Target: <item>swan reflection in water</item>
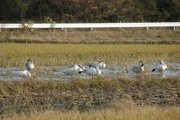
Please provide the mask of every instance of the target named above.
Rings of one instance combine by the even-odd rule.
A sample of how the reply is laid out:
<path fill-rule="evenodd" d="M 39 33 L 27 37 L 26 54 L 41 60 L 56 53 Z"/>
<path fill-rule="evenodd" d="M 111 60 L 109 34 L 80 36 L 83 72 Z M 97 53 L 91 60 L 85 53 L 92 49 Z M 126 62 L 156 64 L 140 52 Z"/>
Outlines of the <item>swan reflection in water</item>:
<path fill-rule="evenodd" d="M 156 77 L 161 78 L 166 78 L 166 74 L 164 73 L 160 74 L 162 73 L 156 75 L 158 76 Z"/>

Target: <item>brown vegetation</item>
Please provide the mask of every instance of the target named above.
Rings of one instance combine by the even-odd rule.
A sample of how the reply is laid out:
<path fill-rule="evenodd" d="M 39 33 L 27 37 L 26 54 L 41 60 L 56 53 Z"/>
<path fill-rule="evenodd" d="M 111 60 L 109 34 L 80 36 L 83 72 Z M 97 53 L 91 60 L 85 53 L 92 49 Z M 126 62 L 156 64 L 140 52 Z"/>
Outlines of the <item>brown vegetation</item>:
<path fill-rule="evenodd" d="M 63 111 L 76 110 L 81 111 L 104 110 L 108 108 L 115 108 L 114 104 L 122 104 L 128 101 L 132 103 L 136 106 L 158 106 L 162 107 L 175 106 L 180 106 L 180 80 L 176 78 L 177 79 L 169 79 L 171 78 L 163 79 L 152 78 L 146 77 L 138 80 L 124 79 L 114 80 L 108 77 L 99 77 L 93 80 L 74 79 L 68 82 L 56 81 L 37 81 L 31 80 L 6 82 L 0 81 L 0 107 L 1 105 L 0 114 L 3 115 L 12 115 L 12 113 L 28 113 L 31 111 L 35 111 L 40 112 L 47 110 L 58 110 Z"/>
<path fill-rule="evenodd" d="M 143 28 L 116 28 L 112 29 L 95 29 L 91 31 L 90 29 L 67 29 L 63 31 L 58 29 L 54 29 L 52 32 L 49 28 L 49 30 L 42 30 L 34 29 L 33 31 L 29 32 L 22 30 L 5 30 L 4 28 L 0 34 L 0 42 L 7 42 L 28 43 L 83 43 L 87 44 L 96 43 L 125 43 L 145 43 L 152 44 L 156 43 L 173 44 L 180 43 L 180 39 L 179 28 L 176 28 L 176 31 L 174 31 L 170 28 L 151 28 L 147 31 Z"/>
<path fill-rule="evenodd" d="M 109 1 L 105 0 L 62 0 L 25 0 L 27 1 L 21 0 L 16 0 L 12 2 L 11 0 L 4 1 L 0 1 L 1 6 L 0 9 L 0 22 L 16 22 L 27 21 L 29 20 L 39 22 L 47 22 L 51 23 L 55 21 L 56 22 L 71 23 L 78 22 L 76 23 L 83 22 L 93 22 L 97 23 L 104 22 L 102 23 L 108 22 L 131 21 L 136 22 L 149 21 L 153 22 L 166 21 L 179 21 L 180 17 L 180 4 L 179 0 L 132 0 L 113 0 Z"/>

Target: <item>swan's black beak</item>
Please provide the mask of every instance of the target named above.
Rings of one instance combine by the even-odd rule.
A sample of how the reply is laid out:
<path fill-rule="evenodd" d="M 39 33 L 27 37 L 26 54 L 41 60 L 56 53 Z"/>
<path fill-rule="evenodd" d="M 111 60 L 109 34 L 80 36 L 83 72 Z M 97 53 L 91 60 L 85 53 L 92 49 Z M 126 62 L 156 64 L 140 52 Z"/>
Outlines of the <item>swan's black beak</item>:
<path fill-rule="evenodd" d="M 80 74 L 84 71 L 79 71 L 78 74 Z"/>

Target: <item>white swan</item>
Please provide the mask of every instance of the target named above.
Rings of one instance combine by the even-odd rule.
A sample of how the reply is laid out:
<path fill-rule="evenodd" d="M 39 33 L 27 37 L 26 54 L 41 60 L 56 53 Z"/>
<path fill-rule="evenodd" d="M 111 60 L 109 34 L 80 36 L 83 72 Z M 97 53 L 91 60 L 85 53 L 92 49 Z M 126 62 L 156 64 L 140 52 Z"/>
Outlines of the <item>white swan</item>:
<path fill-rule="evenodd" d="M 93 62 L 88 64 L 87 66 L 96 68 L 97 65 L 99 65 L 100 70 L 101 68 L 105 68 L 106 66 L 106 64 L 104 62 L 100 61 L 95 61 Z"/>
<path fill-rule="evenodd" d="M 164 60 L 159 60 L 161 61 L 157 62 L 155 67 L 152 71 L 152 72 L 156 71 L 161 72 L 161 74 L 167 69 L 167 65 L 162 61 Z"/>
<path fill-rule="evenodd" d="M 31 73 L 26 70 L 22 71 L 14 71 L 11 73 L 15 76 L 20 77 L 31 77 Z"/>
<path fill-rule="evenodd" d="M 34 69 L 34 64 L 32 60 L 30 59 L 28 59 L 25 65 L 29 72 L 31 69 Z"/>
<path fill-rule="evenodd" d="M 103 70 L 106 66 L 106 65 L 103 61 L 102 66 Z"/>
<path fill-rule="evenodd" d="M 79 66 L 77 67 L 81 68 L 84 72 L 85 68 L 83 65 L 79 64 L 75 64 L 68 67 L 69 68 L 74 67 L 75 66 Z"/>
<path fill-rule="evenodd" d="M 131 70 L 136 73 L 140 73 L 144 72 L 144 63 L 141 61 L 139 61 L 139 66 L 134 66 Z"/>
<path fill-rule="evenodd" d="M 101 75 L 101 69 L 100 71 L 99 67 L 102 63 L 101 61 L 95 68 L 90 66 L 89 68 L 85 68 L 85 73 L 88 75 L 92 76 L 92 79 L 94 75 Z"/>
<path fill-rule="evenodd" d="M 72 75 L 79 73 L 77 74 L 81 74 L 83 71 L 78 65 L 75 65 L 71 66 L 63 70 L 63 73 L 70 76 L 74 76 Z"/>

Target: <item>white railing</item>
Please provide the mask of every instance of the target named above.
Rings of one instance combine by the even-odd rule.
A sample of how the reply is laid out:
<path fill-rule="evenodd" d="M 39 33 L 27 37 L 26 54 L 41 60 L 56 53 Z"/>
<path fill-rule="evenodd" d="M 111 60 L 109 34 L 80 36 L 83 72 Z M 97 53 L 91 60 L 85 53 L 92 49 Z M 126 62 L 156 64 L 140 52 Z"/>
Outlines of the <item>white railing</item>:
<path fill-rule="evenodd" d="M 91 30 L 94 28 L 122 28 L 129 27 L 127 28 L 134 27 L 143 27 L 147 28 L 147 31 L 149 27 L 173 27 L 175 32 L 175 28 L 178 27 L 180 27 L 180 22 L 149 22 L 147 23 L 52 23 L 54 24 L 46 23 L 42 23 L 26 24 L 17 23 L 15 24 L 0 24 L 0 30 L 6 28 L 6 29 L 13 28 L 23 28 L 25 26 L 29 28 L 61 28 L 63 30 L 65 28 L 91 28 Z"/>

